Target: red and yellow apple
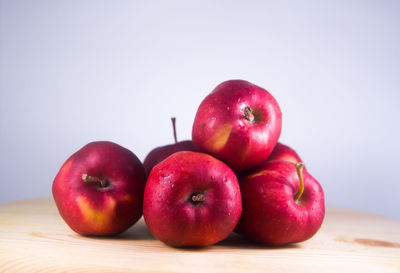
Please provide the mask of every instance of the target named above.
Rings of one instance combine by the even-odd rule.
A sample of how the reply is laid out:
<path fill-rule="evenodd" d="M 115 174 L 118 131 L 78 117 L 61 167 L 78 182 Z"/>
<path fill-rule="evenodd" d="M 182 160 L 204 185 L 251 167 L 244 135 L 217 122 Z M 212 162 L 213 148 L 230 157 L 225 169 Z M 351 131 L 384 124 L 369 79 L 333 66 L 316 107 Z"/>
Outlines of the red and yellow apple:
<path fill-rule="evenodd" d="M 202 101 L 197 111 L 192 130 L 192 139 L 195 146 L 201 151 L 208 153 L 225 162 L 235 171 L 243 171 L 255 167 L 267 160 L 277 142 L 281 132 L 282 120 L 280 107 L 272 95 L 264 89 L 249 82 L 241 80 L 232 80 L 221 83 Z"/>
<path fill-rule="evenodd" d="M 83 235 L 110 235 L 122 232 L 134 224 L 142 216 L 142 201 L 145 182 L 145 172 L 141 162 L 131 151 L 114 143 L 105 141 L 100 141 L 87 144 L 67 159 L 60 169 L 53 182 L 52 191 L 59 213 L 72 230 Z"/>

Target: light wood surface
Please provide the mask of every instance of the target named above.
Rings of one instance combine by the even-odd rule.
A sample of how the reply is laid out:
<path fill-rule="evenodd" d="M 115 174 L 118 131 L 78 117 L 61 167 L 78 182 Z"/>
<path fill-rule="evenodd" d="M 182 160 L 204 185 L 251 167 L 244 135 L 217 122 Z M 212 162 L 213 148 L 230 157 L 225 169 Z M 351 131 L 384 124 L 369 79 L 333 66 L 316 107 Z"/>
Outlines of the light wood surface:
<path fill-rule="evenodd" d="M 234 234 L 224 241 L 211 247 L 199 249 L 180 249 L 168 247 L 152 237 L 142 220 L 120 236 L 107 238 L 84 237 L 76 234 L 68 228 L 59 215 L 52 199 L 37 199 L 0 205 L 0 272 L 177 272 L 293 272 L 400 272 L 400 222 L 379 216 L 340 209 L 328 208 L 324 223 L 320 231 L 311 239 L 303 243 L 280 248 L 272 248 L 253 244 Z"/>

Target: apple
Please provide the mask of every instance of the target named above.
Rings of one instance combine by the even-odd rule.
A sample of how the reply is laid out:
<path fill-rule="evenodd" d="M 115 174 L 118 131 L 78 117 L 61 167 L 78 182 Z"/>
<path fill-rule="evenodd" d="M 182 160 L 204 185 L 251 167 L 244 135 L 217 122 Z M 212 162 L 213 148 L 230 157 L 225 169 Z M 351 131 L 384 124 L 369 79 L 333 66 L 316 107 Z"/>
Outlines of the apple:
<path fill-rule="evenodd" d="M 312 237 L 319 229 L 323 221 L 325 213 L 324 194 L 320 184 L 304 169 L 302 163 L 295 164 L 289 161 L 277 160 L 273 160 L 264 163 L 253 171 L 240 179 L 240 184 L 242 197 L 243 211 L 240 220 L 236 229 L 237 232 L 255 241 L 270 245 L 282 245 L 304 241 Z"/>
<path fill-rule="evenodd" d="M 268 158 L 268 161 L 275 160 L 285 160 L 294 163 L 303 162 L 300 157 L 296 152 L 296 151 L 288 146 L 278 142 L 274 148 L 274 149 L 271 154 Z"/>
<path fill-rule="evenodd" d="M 230 80 L 222 83 L 215 88 L 201 103 L 196 114 L 192 130 L 192 139 L 195 146 L 201 151 L 208 153 L 225 162 L 235 171 L 243 171 L 253 168 L 267 160 L 277 142 L 281 132 L 282 120 L 282 116 L 280 108 L 277 102 L 269 92 L 262 88 L 244 80 Z"/>
<path fill-rule="evenodd" d="M 207 154 L 188 151 L 182 151 L 173 154 L 157 165 L 151 171 L 145 187 L 143 206 L 143 213 L 146 224 L 153 235 L 166 244 L 175 247 L 199 247 L 211 245 L 224 239 L 233 231 L 240 217 L 242 208 L 239 184 L 234 172 L 224 163 Z"/>
<path fill-rule="evenodd" d="M 196 151 L 196 150 L 191 140 L 182 141 L 178 142 L 177 139 L 176 132 L 175 117 L 171 118 L 173 128 L 173 132 L 175 143 L 155 148 L 147 155 L 143 163 L 147 176 L 153 167 L 166 158 L 172 154 L 179 151 Z"/>
<path fill-rule="evenodd" d="M 52 188 L 53 196 L 59 212 L 62 217 L 72 230 L 82 235 L 110 235 L 119 233 L 124 231 L 134 224 L 142 215 L 142 203 L 145 180 L 145 173 L 142 163 L 131 151 L 114 143 L 106 141 L 98 141 L 89 143 L 69 157 L 62 166 L 54 180 Z"/>

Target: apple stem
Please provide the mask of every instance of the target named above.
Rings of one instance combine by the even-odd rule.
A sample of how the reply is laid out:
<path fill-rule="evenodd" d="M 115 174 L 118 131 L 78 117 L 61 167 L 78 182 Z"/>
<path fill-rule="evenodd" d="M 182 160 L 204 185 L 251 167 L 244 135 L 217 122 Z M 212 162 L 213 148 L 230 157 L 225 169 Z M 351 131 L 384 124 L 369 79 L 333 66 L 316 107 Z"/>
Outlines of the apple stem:
<path fill-rule="evenodd" d="M 175 144 L 177 143 L 177 139 L 176 128 L 176 119 L 175 117 L 171 117 L 172 124 L 173 128 L 173 133 Z"/>
<path fill-rule="evenodd" d="M 245 119 L 251 122 L 255 121 L 254 120 L 254 116 L 252 112 L 252 109 L 251 108 L 247 106 L 244 110 L 244 115 Z"/>
<path fill-rule="evenodd" d="M 304 191 L 304 182 L 302 170 L 304 166 L 304 164 L 302 162 L 298 162 L 296 165 L 296 169 L 300 184 L 299 186 L 299 190 L 296 194 L 294 198 L 295 201 L 298 201 L 302 195 Z"/>
<path fill-rule="evenodd" d="M 89 174 L 84 173 L 83 175 L 82 173 L 82 180 L 85 182 L 93 182 L 100 183 L 102 187 L 106 187 L 108 183 L 107 182 L 105 179 L 101 179 L 97 177 L 91 176 L 87 175 Z"/>
<path fill-rule="evenodd" d="M 193 195 L 191 199 L 192 201 L 196 203 L 198 202 L 202 202 L 206 199 L 205 198 L 204 194 L 200 193 Z"/>

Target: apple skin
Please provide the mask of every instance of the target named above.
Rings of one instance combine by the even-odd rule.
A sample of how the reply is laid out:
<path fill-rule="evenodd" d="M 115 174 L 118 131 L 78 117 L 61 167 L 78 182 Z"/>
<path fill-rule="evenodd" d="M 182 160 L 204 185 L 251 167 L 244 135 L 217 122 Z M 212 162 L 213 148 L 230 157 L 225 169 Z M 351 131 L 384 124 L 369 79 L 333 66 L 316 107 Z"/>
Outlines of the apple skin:
<path fill-rule="evenodd" d="M 160 162 L 167 158 L 169 156 L 176 152 L 183 151 L 197 151 L 193 144 L 194 143 L 190 140 L 183 141 L 177 142 L 176 123 L 176 117 L 171 117 L 173 132 L 175 143 L 155 148 L 147 155 L 143 163 L 147 176 L 149 175 L 152 168 Z"/>
<path fill-rule="evenodd" d="M 192 141 L 188 140 L 184 141 L 181 141 L 176 143 L 158 147 L 152 150 L 146 157 L 143 163 L 143 165 L 146 171 L 146 174 L 149 175 L 153 167 L 174 153 L 181 151 L 194 151 L 198 150 L 194 147 Z"/>
<path fill-rule="evenodd" d="M 251 173 L 240 179 L 240 183 L 242 198 L 243 211 L 239 222 L 235 231 L 253 240 L 264 244 L 277 246 L 304 241 L 312 237 L 319 229 L 323 221 L 325 213 L 324 194 L 320 184 L 303 167 L 304 192 L 298 201 L 293 200 L 295 195 L 299 189 L 299 179 L 296 170 L 296 165 L 291 162 L 279 160 L 274 160 L 265 162 Z"/>
<path fill-rule="evenodd" d="M 239 184 L 234 172 L 224 163 L 207 154 L 187 151 L 182 151 L 173 154 L 153 168 L 151 172 L 145 187 L 143 209 L 143 213 L 146 224 L 153 235 L 166 244 L 175 247 L 201 247 L 211 245 L 224 239 L 233 231 L 240 217 L 242 206 Z M 200 201 L 193 200 L 200 195 L 205 199 Z"/>
<path fill-rule="evenodd" d="M 282 120 L 282 116 L 280 108 L 277 102 L 269 92 L 262 88 L 244 80 L 229 80 L 218 85 L 202 102 L 197 111 L 192 130 L 192 139 L 194 144 L 200 151 L 208 153 L 225 162 L 235 171 L 243 171 L 253 168 L 267 160 L 277 142 L 281 132 Z"/>
<path fill-rule="evenodd" d="M 288 161 L 294 163 L 303 162 L 299 155 L 296 152 L 296 151 L 288 146 L 278 142 L 274 148 L 274 149 L 271 154 L 268 158 L 268 161 L 277 160 L 283 160 Z"/>
<path fill-rule="evenodd" d="M 106 141 L 99 141 L 87 144 L 67 159 L 60 169 L 53 182 L 52 191 L 59 213 L 72 230 L 81 235 L 110 235 L 123 232 L 135 223 L 142 216 L 142 203 L 145 181 L 145 171 L 141 162 L 131 151 L 114 143 Z M 87 174 L 107 181 L 108 185 L 103 188 L 99 182 L 84 182 L 82 175 Z"/>

